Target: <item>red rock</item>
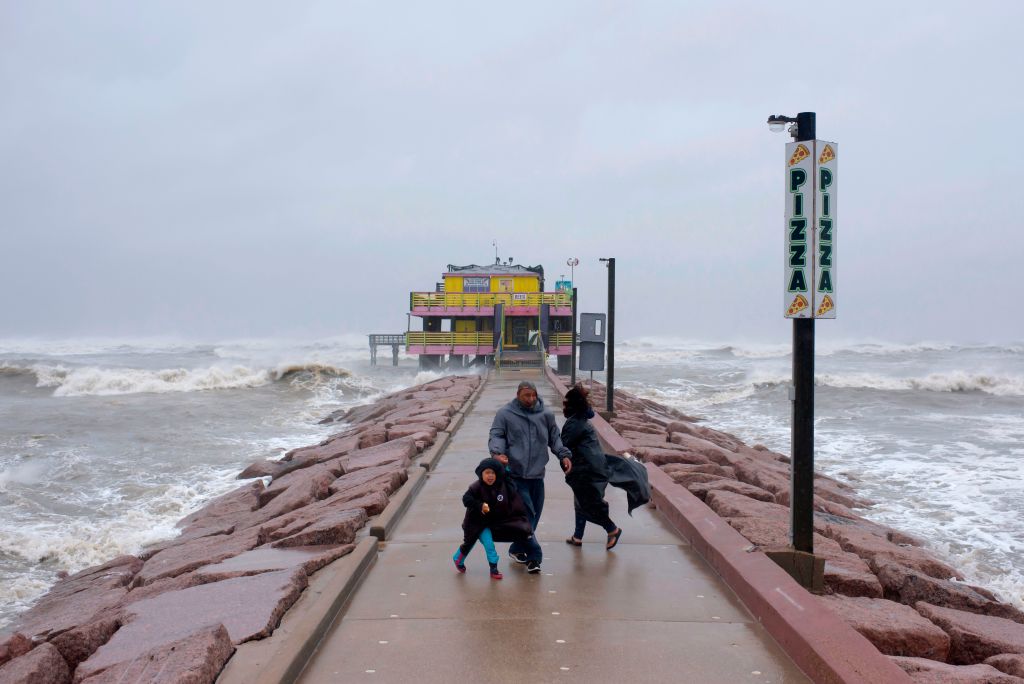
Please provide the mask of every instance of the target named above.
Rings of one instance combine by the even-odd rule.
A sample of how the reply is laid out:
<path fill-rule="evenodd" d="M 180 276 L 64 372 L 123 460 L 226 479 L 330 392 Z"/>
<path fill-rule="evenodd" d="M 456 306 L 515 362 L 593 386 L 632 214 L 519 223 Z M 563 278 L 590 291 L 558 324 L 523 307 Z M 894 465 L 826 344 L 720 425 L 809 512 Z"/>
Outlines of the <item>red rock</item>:
<path fill-rule="evenodd" d="M 844 551 L 841 556 L 834 555 L 827 557 L 824 570 L 824 578 L 826 587 L 835 594 L 851 597 L 861 597 L 881 599 L 884 594 L 882 586 L 865 562 L 854 554 Z"/>
<path fill-rule="evenodd" d="M 825 587 L 833 592 L 847 595 L 881 598 L 883 594 L 881 585 L 865 563 L 853 554 L 845 552 L 833 541 L 815 533 L 813 537 L 814 554 L 825 559 L 824 576 Z M 788 520 L 773 519 L 766 517 L 737 517 L 726 519 L 728 523 L 742 535 L 765 551 L 790 549 L 790 526 Z"/>
<path fill-rule="evenodd" d="M 49 637 L 75 628 L 91 621 L 94 616 L 116 605 L 128 591 L 127 586 L 144 566 L 141 560 L 133 556 L 121 556 L 99 566 L 89 568 L 58 582 L 31 608 L 16 619 L 12 629 L 31 637 Z"/>
<path fill-rule="evenodd" d="M 654 424 L 638 420 L 628 420 L 621 418 L 617 418 L 610 421 L 611 426 L 621 435 L 623 431 L 628 431 L 642 433 L 648 433 L 667 438 L 667 432 L 662 425 Z"/>
<path fill-rule="evenodd" d="M 0 638 L 0 665 L 29 652 L 33 647 L 32 641 L 23 634 L 17 632 L 10 635 Z"/>
<path fill-rule="evenodd" d="M 328 564 L 352 552 L 355 547 L 351 544 L 333 546 L 280 548 L 260 547 L 215 564 L 199 568 L 194 574 L 215 581 L 271 571 L 301 569 L 304 574 L 310 576 Z"/>
<path fill-rule="evenodd" d="M 71 680 L 71 671 L 57 649 L 48 643 L 38 646 L 28 653 L 9 661 L 0 667 L 0 684 L 68 684 Z"/>
<path fill-rule="evenodd" d="M 678 434 L 689 435 L 711 443 L 727 451 L 736 452 L 742 446 L 742 442 L 734 437 L 725 433 L 708 428 L 694 425 L 681 421 L 670 424 L 668 428 L 673 435 Z"/>
<path fill-rule="evenodd" d="M 657 435 L 645 432 L 624 431 L 620 435 L 635 447 L 669 448 L 668 434 Z"/>
<path fill-rule="evenodd" d="M 356 532 L 365 524 L 367 517 L 363 509 L 358 507 L 325 514 L 313 520 L 303 519 L 295 522 L 292 526 L 277 531 L 271 537 L 278 539 L 271 545 L 277 548 L 301 546 L 312 546 L 351 543 L 355 538 Z"/>
<path fill-rule="evenodd" d="M 63 633 L 53 638 L 50 643 L 57 648 L 72 672 L 82 662 L 89 658 L 95 651 L 108 641 L 121 625 L 120 615 L 112 610 L 105 613 L 101 613 L 98 619 Z"/>
<path fill-rule="evenodd" d="M 958 666 L 942 663 L 929 659 L 894 656 L 890 658 L 905 671 L 916 684 L 1024 684 L 1024 680 L 1004 674 L 992 667 L 987 665 Z"/>
<path fill-rule="evenodd" d="M 735 470 L 731 467 L 714 464 L 667 464 L 660 467 L 670 476 L 673 472 L 702 472 L 717 475 L 723 478 L 735 479 Z"/>
<path fill-rule="evenodd" d="M 920 601 L 916 606 L 918 612 L 949 634 L 951 639 L 950 662 L 956 664 L 974 664 L 979 663 L 992 656 L 1011 653 L 1024 654 L 1024 625 L 1004 618 L 986 616 L 964 611 L 941 607 Z"/>
<path fill-rule="evenodd" d="M 400 464 L 404 467 L 408 467 L 416 454 L 415 440 L 410 436 L 395 440 L 373 447 L 352 452 L 345 460 L 345 472 L 350 473 L 362 469 L 391 464 Z"/>
<path fill-rule="evenodd" d="M 235 650 L 228 632 L 223 625 L 218 624 L 198 631 L 177 641 L 156 647 L 128 661 L 116 664 L 80 682 L 84 684 L 163 684 L 172 682 L 179 684 L 212 684 Z"/>
<path fill-rule="evenodd" d="M 986 659 L 983 663 L 993 667 L 1008 675 L 1024 678 L 1024 655 L 1014 654 L 1000 654 Z"/>
<path fill-rule="evenodd" d="M 386 428 L 382 425 L 378 425 L 360 434 L 358 445 L 358 449 L 364 449 L 383 444 L 387 441 L 387 433 Z"/>
<path fill-rule="evenodd" d="M 260 506 L 260 496 L 264 489 L 262 480 L 245 485 L 213 499 L 200 509 L 180 520 L 176 526 L 182 530 L 182 536 L 207 536 L 202 532 L 219 533 L 226 529 L 233 528 L 239 519 L 249 514 Z"/>
<path fill-rule="evenodd" d="M 257 505 L 254 509 L 266 506 L 269 502 L 292 487 L 299 487 L 309 495 L 310 500 L 318 500 L 326 497 L 331 483 L 345 472 L 341 461 L 335 460 L 329 462 L 312 466 L 308 468 L 287 474 L 273 481 L 270 486 L 258 494 Z"/>
<path fill-rule="evenodd" d="M 353 424 L 368 422 L 376 419 L 392 410 L 397 406 L 397 402 L 384 399 L 370 404 L 353 407 L 348 409 L 334 412 L 319 422 L 322 424 L 338 422 Z"/>
<path fill-rule="evenodd" d="M 201 538 L 163 550 L 148 559 L 132 582 L 133 587 L 144 586 L 164 577 L 174 577 L 191 571 L 204 565 L 212 564 L 254 548 L 257 544 L 258 529 L 248 529 L 229 535 L 222 535 Z"/>
<path fill-rule="evenodd" d="M 1005 618 L 1019 622 L 1024 622 L 1024 614 L 1013 606 L 992 601 L 969 586 L 945 580 L 939 580 L 897 563 L 890 562 L 881 564 L 875 568 L 877 576 L 883 587 L 886 599 L 895 600 L 908 605 L 915 605 L 919 602 L 956 609 L 978 614 Z"/>
<path fill-rule="evenodd" d="M 710 464 L 711 462 L 705 457 L 701 455 L 677 449 L 659 448 L 655 448 L 646 446 L 640 446 L 632 448 L 632 453 L 642 461 L 658 465 L 663 465 L 676 463 L 681 464 Z"/>
<path fill-rule="evenodd" d="M 350 435 L 342 438 L 328 440 L 324 443 L 292 450 L 288 452 L 282 460 L 280 469 L 274 476 L 279 477 L 288 472 L 320 463 L 337 459 L 357 449 L 360 439 L 360 435 Z"/>
<path fill-rule="evenodd" d="M 760 517 L 730 517 L 725 520 L 741 534 L 753 543 L 767 550 L 785 549 L 791 546 L 789 538 L 790 529 L 787 521 L 774 520 Z M 813 537 L 813 542 L 815 555 L 826 556 L 840 556 L 844 553 L 839 546 L 833 541 L 815 533 Z"/>
<path fill-rule="evenodd" d="M 947 564 L 939 560 L 923 549 L 916 547 L 907 547 L 899 546 L 855 526 L 829 525 L 826 531 L 827 536 L 837 541 L 844 550 L 855 553 L 874 567 L 875 565 L 886 562 L 895 562 L 938 579 L 963 578 L 959 572 Z"/>
<path fill-rule="evenodd" d="M 251 464 L 241 471 L 235 478 L 241 480 L 256 478 L 272 477 L 281 469 L 281 465 L 279 461 L 271 460 L 261 460 Z"/>
<path fill-rule="evenodd" d="M 718 476 L 705 473 L 681 472 L 675 472 L 670 474 L 673 480 L 678 484 L 685 486 L 692 484 L 704 483 L 722 480 Z"/>
<path fill-rule="evenodd" d="M 439 430 L 445 430 L 450 422 L 450 414 L 445 410 L 440 410 L 413 414 L 409 416 L 397 419 L 393 421 L 386 421 L 385 426 L 389 429 L 394 426 L 404 425 L 421 424 L 431 425 Z"/>
<path fill-rule="evenodd" d="M 329 487 L 337 477 L 338 472 L 343 472 L 337 467 L 332 467 L 328 464 L 321 464 L 313 468 L 289 475 L 289 479 L 280 485 L 283 491 L 265 504 L 245 521 L 245 526 L 251 526 L 306 506 L 329 495 Z M 264 495 L 260 500 L 266 500 Z"/>
<path fill-rule="evenodd" d="M 831 609 L 843 620 L 866 638 L 882 653 L 886 655 L 928 658 L 933 660 L 946 661 L 950 648 L 950 639 L 948 635 L 909 606 L 881 599 L 859 597 L 855 598 L 842 596 L 822 596 L 818 599 Z"/>
<path fill-rule="evenodd" d="M 776 503 L 760 501 L 729 491 L 718 490 L 707 493 L 706 504 L 719 515 L 724 518 L 749 517 L 758 517 L 766 519 L 787 522 L 790 516 L 789 509 Z"/>
<path fill-rule="evenodd" d="M 308 583 L 303 571 L 278 571 L 231 579 L 164 594 L 132 604 L 125 609 L 126 623 L 94 655 L 80 665 L 75 678 L 82 680 L 120 664 L 127 664 L 158 648 L 189 637 L 213 625 L 222 624 L 226 629 L 233 645 L 265 637 L 273 632 L 285 611 L 295 602 Z"/>
<path fill-rule="evenodd" d="M 702 455 L 710 461 L 722 466 L 729 466 L 731 460 L 735 455 L 713 443 L 697 436 L 678 432 L 671 435 L 670 442 L 673 446 L 691 453 Z"/>
<path fill-rule="evenodd" d="M 773 502 L 773 497 L 771 493 L 754 486 L 731 479 L 720 478 L 701 484 L 692 484 L 688 486 L 689 491 L 702 500 L 706 500 L 707 494 L 712 491 L 726 491 L 736 493 L 758 501 Z"/>
<path fill-rule="evenodd" d="M 355 487 L 360 487 L 372 482 L 374 486 L 390 496 L 408 480 L 408 471 L 397 463 L 386 465 L 360 469 L 346 474 L 335 480 L 330 487 L 330 493 L 334 495 Z"/>
<path fill-rule="evenodd" d="M 406 437 L 410 437 L 415 441 L 421 440 L 425 443 L 433 444 L 439 429 L 436 425 L 414 424 L 407 424 L 387 429 L 388 442 Z"/>
<path fill-rule="evenodd" d="M 727 463 L 735 469 L 738 479 L 743 482 L 754 485 L 778 495 L 783 493 L 787 495 L 791 488 L 789 468 L 769 460 L 754 457 L 747 453 L 729 456 Z"/>

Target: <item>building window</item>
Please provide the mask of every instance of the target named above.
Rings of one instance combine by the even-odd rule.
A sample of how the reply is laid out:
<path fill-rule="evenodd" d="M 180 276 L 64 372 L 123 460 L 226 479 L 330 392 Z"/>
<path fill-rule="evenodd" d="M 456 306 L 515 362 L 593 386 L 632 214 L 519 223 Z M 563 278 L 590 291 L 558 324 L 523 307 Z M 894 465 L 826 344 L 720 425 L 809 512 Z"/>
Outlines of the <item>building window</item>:
<path fill-rule="evenodd" d="M 512 278 L 499 278 L 499 288 L 498 288 L 500 292 L 513 292 L 514 288 Z"/>

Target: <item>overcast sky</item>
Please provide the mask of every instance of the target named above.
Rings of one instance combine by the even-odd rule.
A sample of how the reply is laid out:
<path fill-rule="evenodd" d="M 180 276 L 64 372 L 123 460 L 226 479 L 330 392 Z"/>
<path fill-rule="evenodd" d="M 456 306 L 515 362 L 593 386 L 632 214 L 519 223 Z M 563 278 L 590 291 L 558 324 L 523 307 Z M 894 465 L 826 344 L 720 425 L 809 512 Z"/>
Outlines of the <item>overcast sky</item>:
<path fill-rule="evenodd" d="M 316 335 L 405 330 L 409 291 L 431 289 L 446 265 L 493 262 L 495 239 L 501 257 L 545 266 L 551 286 L 573 255 L 584 310 L 605 310 L 605 272 L 598 257 L 617 257 L 619 336 L 668 335 L 705 340 L 788 341 L 790 324 L 783 319 L 783 179 L 785 134 L 770 134 L 764 120 L 771 113 L 818 112 L 818 137 L 839 142 L 838 320 L 818 323 L 819 338 L 995 342 L 1024 340 L 1022 153 L 1024 4 L 1008 1 L 804 3 L 814 14 L 798 14 L 793 3 L 664 2 L 424 3 L 336 2 L 136 2 L 43 3 L 0 0 L 0 337 L 95 335 L 213 337 Z"/>

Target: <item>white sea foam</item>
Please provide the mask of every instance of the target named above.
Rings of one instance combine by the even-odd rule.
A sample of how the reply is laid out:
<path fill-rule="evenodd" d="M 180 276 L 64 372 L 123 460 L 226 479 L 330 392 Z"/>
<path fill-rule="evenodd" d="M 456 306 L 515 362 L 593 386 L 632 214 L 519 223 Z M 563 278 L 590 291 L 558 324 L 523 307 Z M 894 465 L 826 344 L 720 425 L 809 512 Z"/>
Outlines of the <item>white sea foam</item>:
<path fill-rule="evenodd" d="M 15 375 L 34 375 L 40 388 L 54 387 L 54 396 L 66 397 L 119 395 L 141 393 L 157 393 L 249 388 L 259 387 L 281 380 L 291 381 L 294 385 L 312 389 L 332 379 L 349 377 L 350 373 L 347 369 L 320 362 L 283 362 L 272 368 L 254 368 L 242 365 L 220 365 L 189 369 L 183 368 L 150 369 L 101 367 L 97 366 L 77 367 L 39 363 L 23 366 L 6 362 L 0 366 L 0 374 Z"/>
<path fill-rule="evenodd" d="M 218 469 L 195 469 L 183 475 L 183 482 L 156 487 L 147 495 L 110 517 L 100 514 L 89 517 L 49 515 L 33 519 L 7 520 L 0 522 L 0 554 L 20 559 L 35 571 L 12 582 L 4 582 L 0 588 L 0 605 L 9 604 L 23 607 L 46 591 L 59 569 L 73 573 L 90 566 L 102 563 L 118 555 L 137 553 L 145 546 L 177 535 L 176 521 L 198 508 L 211 498 L 237 487 L 236 470 Z M 117 494 L 112 489 L 104 497 L 117 501 Z"/>
<path fill-rule="evenodd" d="M 980 392 L 1000 396 L 1017 396 L 1024 395 L 1024 376 L 957 371 L 934 373 L 921 377 L 899 377 L 870 373 L 836 374 L 816 374 L 816 384 L 839 388 L 863 388 L 893 391 L 915 390 L 933 392 Z"/>
<path fill-rule="evenodd" d="M 243 366 L 190 369 L 179 368 L 155 370 L 99 368 L 95 367 L 77 368 L 65 371 L 62 379 L 55 373 L 53 379 L 44 383 L 42 377 L 40 381 L 46 387 L 59 380 L 53 395 L 67 397 L 97 395 L 118 395 L 140 393 L 188 392 L 202 390 L 250 388 L 265 385 L 272 381 L 272 373 L 265 369 L 254 369 Z"/>

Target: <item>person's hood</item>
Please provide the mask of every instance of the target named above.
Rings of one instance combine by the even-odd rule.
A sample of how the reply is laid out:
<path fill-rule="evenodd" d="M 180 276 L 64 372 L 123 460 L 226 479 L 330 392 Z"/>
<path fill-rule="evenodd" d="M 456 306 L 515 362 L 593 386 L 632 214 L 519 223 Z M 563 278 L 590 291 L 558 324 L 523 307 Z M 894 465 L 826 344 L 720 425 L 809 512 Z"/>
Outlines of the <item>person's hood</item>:
<path fill-rule="evenodd" d="M 475 470 L 476 477 L 482 481 L 482 474 L 485 469 L 492 469 L 496 475 L 495 486 L 501 484 L 505 476 L 505 467 L 499 460 L 492 458 L 484 458 L 478 465 Z"/>
<path fill-rule="evenodd" d="M 591 407 L 587 407 L 583 412 L 578 411 L 570 416 L 565 416 L 568 418 L 577 418 L 582 420 L 584 419 L 588 420 L 593 419 L 596 415 L 594 411 Z"/>
<path fill-rule="evenodd" d="M 516 412 L 527 416 L 532 414 L 543 413 L 545 406 L 543 400 L 539 396 L 532 408 L 528 409 L 519 402 L 518 398 L 512 399 L 508 406 Z"/>

